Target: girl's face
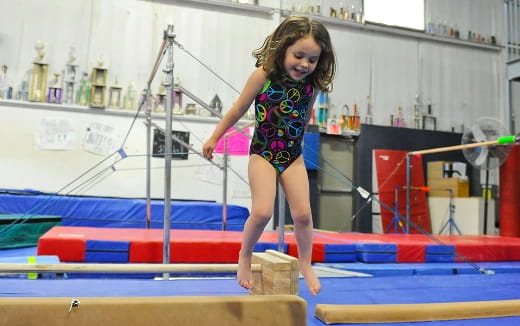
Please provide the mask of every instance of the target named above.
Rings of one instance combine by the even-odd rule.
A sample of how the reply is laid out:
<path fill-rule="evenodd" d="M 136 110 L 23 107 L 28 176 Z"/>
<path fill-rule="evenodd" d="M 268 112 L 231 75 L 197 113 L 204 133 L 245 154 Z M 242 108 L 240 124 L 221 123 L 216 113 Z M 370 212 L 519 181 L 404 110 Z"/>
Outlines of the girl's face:
<path fill-rule="evenodd" d="M 314 38 L 308 36 L 298 40 L 292 45 L 287 48 L 285 55 L 284 66 L 285 70 L 291 79 L 296 80 L 302 80 L 313 72 L 316 68 L 321 53 L 321 49 L 314 39 Z"/>

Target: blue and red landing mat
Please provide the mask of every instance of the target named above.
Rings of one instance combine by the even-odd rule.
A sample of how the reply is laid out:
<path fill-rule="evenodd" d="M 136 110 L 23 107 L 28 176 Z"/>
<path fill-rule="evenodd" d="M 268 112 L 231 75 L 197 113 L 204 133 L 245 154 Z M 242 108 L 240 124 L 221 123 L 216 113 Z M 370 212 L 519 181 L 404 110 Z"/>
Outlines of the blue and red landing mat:
<path fill-rule="evenodd" d="M 435 236 L 442 245 L 427 236 L 415 234 L 387 234 L 339 233 L 315 231 L 313 242 L 313 263 L 345 263 L 352 262 L 375 263 L 414 263 L 433 262 L 442 263 L 459 262 L 465 260 L 473 262 L 520 261 L 520 238 L 499 236 Z M 57 255 L 62 262 L 71 262 L 160 263 L 163 259 L 163 229 L 139 229 L 56 226 L 39 238 L 37 255 Z M 172 263 L 236 263 L 243 232 L 233 231 L 199 230 L 170 230 L 170 259 Z M 278 232 L 263 232 L 255 250 L 277 249 Z M 293 232 L 285 232 L 285 251 L 290 255 L 297 257 L 297 247 Z"/>

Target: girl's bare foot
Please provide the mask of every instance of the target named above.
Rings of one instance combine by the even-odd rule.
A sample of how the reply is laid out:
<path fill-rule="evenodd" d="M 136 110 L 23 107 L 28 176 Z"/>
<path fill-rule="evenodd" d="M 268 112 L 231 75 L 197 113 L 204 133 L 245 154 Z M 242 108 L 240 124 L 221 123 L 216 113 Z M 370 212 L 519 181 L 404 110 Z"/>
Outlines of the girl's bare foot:
<path fill-rule="evenodd" d="M 314 273 L 310 264 L 300 264 L 300 261 L 299 264 L 299 269 L 305 280 L 307 287 L 312 295 L 317 295 L 321 289 L 321 284 L 319 280 Z"/>
<path fill-rule="evenodd" d="M 251 289 L 253 286 L 253 279 L 251 267 L 251 255 L 247 256 L 239 255 L 237 275 L 237 278 L 239 285 L 247 289 Z"/>

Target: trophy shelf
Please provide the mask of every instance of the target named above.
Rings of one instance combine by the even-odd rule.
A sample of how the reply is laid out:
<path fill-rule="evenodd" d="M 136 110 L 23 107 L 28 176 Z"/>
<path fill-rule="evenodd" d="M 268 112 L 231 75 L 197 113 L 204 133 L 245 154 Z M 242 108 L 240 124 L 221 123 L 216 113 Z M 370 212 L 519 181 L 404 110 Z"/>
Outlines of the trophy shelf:
<path fill-rule="evenodd" d="M 108 108 L 104 110 L 100 110 L 97 108 L 92 108 L 85 106 L 66 104 L 61 104 L 41 102 L 32 102 L 13 100 L 0 99 L 0 110 L 5 107 L 8 108 L 30 109 L 54 111 L 77 113 L 127 117 L 133 118 L 137 113 L 134 111 L 129 111 L 118 109 L 112 109 Z M 188 115 L 175 115 L 174 121 L 176 120 L 186 122 L 195 122 L 216 124 L 220 119 L 216 117 Z M 164 113 L 152 113 L 152 118 L 155 120 L 164 120 L 165 117 Z M 144 111 L 139 113 L 139 118 L 145 119 Z M 240 120 L 246 122 L 244 123 L 251 122 L 249 120 Z"/>

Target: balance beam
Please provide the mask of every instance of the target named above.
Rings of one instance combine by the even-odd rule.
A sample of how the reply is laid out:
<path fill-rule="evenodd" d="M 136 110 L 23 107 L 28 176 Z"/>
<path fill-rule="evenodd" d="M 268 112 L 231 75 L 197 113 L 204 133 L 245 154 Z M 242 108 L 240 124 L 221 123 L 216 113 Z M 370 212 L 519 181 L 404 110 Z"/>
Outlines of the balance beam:
<path fill-rule="evenodd" d="M 84 263 L 36 264 L 13 263 L 0 263 L 0 274 L 7 273 L 38 273 L 42 272 L 51 273 L 163 273 L 181 273 L 192 272 L 203 273 L 236 272 L 238 264 L 154 264 L 146 263 L 138 264 L 132 263 L 124 264 L 102 263 L 104 264 Z M 255 285 L 251 292 L 253 294 L 287 294 L 298 295 L 299 273 L 297 267 L 296 258 L 290 256 L 273 250 L 267 250 L 266 252 L 260 253 L 253 253 L 252 262 L 252 269 Z"/>
<path fill-rule="evenodd" d="M 315 316 L 326 324 L 367 323 L 417 322 L 424 321 L 433 321 L 452 320 L 516 316 L 520 316 L 520 300 L 501 300 L 497 301 L 458 302 L 446 303 L 412 304 L 382 304 L 360 305 L 320 304 L 316 304 Z"/>
<path fill-rule="evenodd" d="M 245 296 L 197 296 L 175 297 L 133 297 L 81 298 L 77 299 L 65 298 L 0 298 L 0 325 L 20 326 L 31 325 L 62 326 L 84 326 L 101 325 L 105 326 L 140 325 L 168 326 L 172 325 L 195 326 L 203 325 L 208 326 L 217 326 L 224 325 L 233 326 L 252 325 L 269 326 L 280 325 L 299 326 L 306 325 L 306 301 L 296 295 Z M 72 305 L 72 300 L 77 300 L 76 304 Z"/>

